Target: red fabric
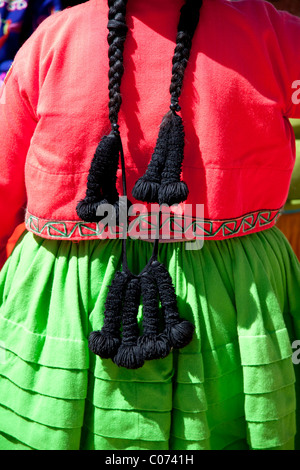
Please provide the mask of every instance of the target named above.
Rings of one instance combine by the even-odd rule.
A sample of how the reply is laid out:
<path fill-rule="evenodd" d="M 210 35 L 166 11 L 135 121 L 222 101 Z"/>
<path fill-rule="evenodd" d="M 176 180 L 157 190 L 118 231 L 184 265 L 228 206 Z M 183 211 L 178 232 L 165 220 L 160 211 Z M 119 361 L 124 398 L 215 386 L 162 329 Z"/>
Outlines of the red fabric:
<path fill-rule="evenodd" d="M 190 191 L 187 204 L 204 204 L 204 218 L 216 220 L 236 218 L 255 211 L 281 208 L 285 202 L 295 158 L 294 136 L 288 117 L 300 118 L 300 106 L 292 103 L 293 83 L 300 78 L 300 19 L 276 10 L 271 4 L 258 0 L 245 0 L 230 2 L 226 0 L 204 0 L 199 23 L 195 36 L 180 101 L 186 134 L 183 178 L 188 184 Z M 24 220 L 25 208 L 35 217 L 51 221 L 79 221 L 75 210 L 78 201 L 84 197 L 88 172 L 97 143 L 110 129 L 108 117 L 107 1 L 92 0 L 47 18 L 17 54 L 11 73 L 2 91 L 0 110 L 0 213 L 1 217 L 0 246 L 4 247 L 15 226 Z M 171 60 L 173 55 L 179 12 L 183 0 L 133 0 L 128 3 L 128 20 L 129 30 L 124 53 L 125 72 L 121 89 L 123 97 L 119 123 L 126 157 L 129 195 L 134 183 L 145 169 L 151 156 L 162 117 L 168 110 L 170 99 Z M 121 193 L 121 178 L 119 174 L 119 188 Z M 255 230 L 265 228 L 258 225 Z"/>

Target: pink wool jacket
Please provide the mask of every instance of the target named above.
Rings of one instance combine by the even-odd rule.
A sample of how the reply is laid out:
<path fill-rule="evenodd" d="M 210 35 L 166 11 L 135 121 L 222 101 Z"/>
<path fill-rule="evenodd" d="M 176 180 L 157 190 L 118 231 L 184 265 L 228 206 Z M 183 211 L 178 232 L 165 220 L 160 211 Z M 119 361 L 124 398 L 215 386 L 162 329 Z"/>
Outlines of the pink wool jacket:
<path fill-rule="evenodd" d="M 183 178 L 190 190 L 187 202 L 192 208 L 190 220 L 198 234 L 213 239 L 241 236 L 271 227 L 275 222 L 286 200 L 295 159 L 294 135 L 288 118 L 300 118 L 300 19 L 276 10 L 271 5 L 260 0 L 204 0 L 199 23 L 195 35 L 180 101 L 185 129 L 185 157 L 183 167 Z M 101 225 L 81 222 L 76 213 L 77 202 L 84 197 L 90 163 L 100 138 L 110 131 L 108 116 L 107 1 L 91 0 L 86 3 L 56 14 L 44 21 L 19 52 L 1 90 L 0 119 L 0 213 L 1 217 L 0 248 L 3 254 L 6 243 L 16 225 L 25 219 L 27 229 L 42 237 L 55 239 L 84 240 L 101 237 Z M 170 99 L 171 60 L 174 52 L 176 29 L 183 0 L 129 0 L 127 14 L 129 30 L 125 45 L 124 59 L 125 71 L 121 87 L 123 99 L 119 120 L 127 167 L 128 195 L 132 202 L 131 190 L 136 180 L 143 174 L 151 157 L 162 117 L 168 110 Z M 180 215 L 169 219 L 175 233 Z M 147 225 L 147 213 L 135 217 Z M 195 205 L 203 205 L 204 212 L 200 217 Z M 118 178 L 118 189 L 122 195 L 120 170 Z"/>

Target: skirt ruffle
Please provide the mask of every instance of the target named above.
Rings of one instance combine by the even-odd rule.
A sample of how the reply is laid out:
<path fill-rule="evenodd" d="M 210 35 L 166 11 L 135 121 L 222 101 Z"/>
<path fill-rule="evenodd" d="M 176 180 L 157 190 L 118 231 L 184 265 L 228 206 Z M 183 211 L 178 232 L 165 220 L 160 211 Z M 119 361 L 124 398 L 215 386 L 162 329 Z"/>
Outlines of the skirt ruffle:
<path fill-rule="evenodd" d="M 121 242 L 117 240 L 75 242 L 46 240 L 27 232 L 22 236 L 0 274 L 0 449 L 77 450 L 162 450 L 297 449 L 296 398 L 298 387 L 298 366 L 293 363 L 293 341 L 300 338 L 300 265 L 287 240 L 277 228 L 273 228 L 252 235 L 220 241 L 207 241 L 201 250 L 186 250 L 186 244 L 181 242 L 160 244 L 159 258 L 168 268 L 175 286 L 180 314 L 195 325 L 194 339 L 185 349 L 173 352 L 164 359 L 146 362 L 142 368 L 135 370 L 120 369 L 110 360 L 103 360 L 88 351 L 87 339 L 90 331 L 100 329 L 103 323 L 104 304 L 109 286 L 121 262 Z M 151 256 L 152 246 L 149 242 L 127 240 L 129 267 L 139 273 Z M 139 322 L 143 316 L 140 307 Z"/>

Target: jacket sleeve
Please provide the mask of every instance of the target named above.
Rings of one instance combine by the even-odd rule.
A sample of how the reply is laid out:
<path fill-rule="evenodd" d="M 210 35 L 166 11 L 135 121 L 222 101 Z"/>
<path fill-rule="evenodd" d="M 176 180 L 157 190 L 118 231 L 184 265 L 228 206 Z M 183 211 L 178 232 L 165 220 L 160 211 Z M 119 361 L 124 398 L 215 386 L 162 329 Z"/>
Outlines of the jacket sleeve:
<path fill-rule="evenodd" d="M 0 140 L 1 144 L 0 161 L 0 270 L 6 259 L 6 245 L 9 238 L 18 224 L 24 220 L 24 212 L 26 204 L 26 195 L 24 171 L 27 152 L 29 147 L 31 138 L 34 132 L 37 122 L 25 93 L 20 90 L 20 79 L 15 72 L 13 63 L 0 90 Z"/>

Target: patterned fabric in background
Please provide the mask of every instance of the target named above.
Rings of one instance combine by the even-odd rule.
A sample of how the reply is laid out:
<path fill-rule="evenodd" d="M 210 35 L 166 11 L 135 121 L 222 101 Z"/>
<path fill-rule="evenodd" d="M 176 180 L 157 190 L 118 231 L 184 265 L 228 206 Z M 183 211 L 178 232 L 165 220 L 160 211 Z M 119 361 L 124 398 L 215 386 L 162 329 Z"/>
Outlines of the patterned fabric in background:
<path fill-rule="evenodd" d="M 53 13 L 63 9 L 62 0 L 0 0 L 0 87 L 9 69 L 18 50 L 24 42 L 33 32 L 42 21 Z"/>

